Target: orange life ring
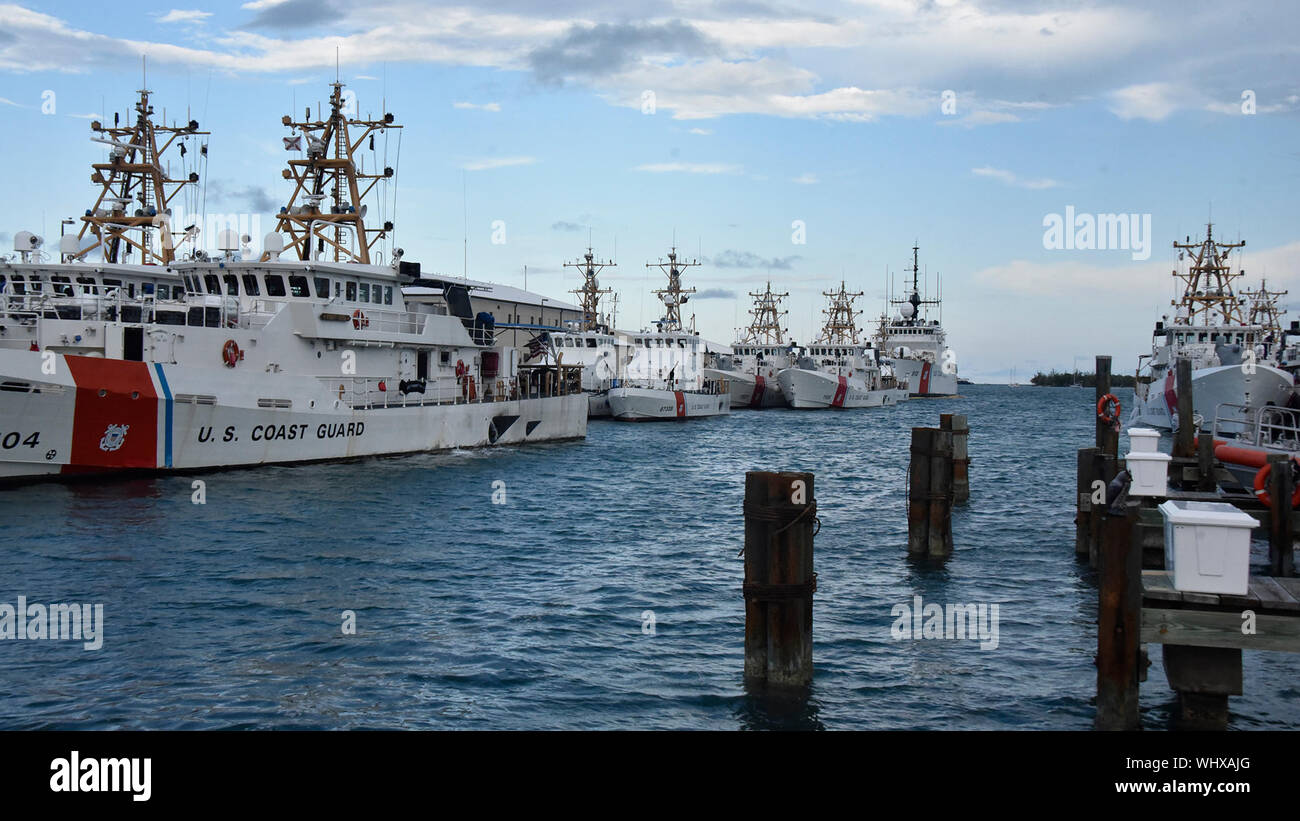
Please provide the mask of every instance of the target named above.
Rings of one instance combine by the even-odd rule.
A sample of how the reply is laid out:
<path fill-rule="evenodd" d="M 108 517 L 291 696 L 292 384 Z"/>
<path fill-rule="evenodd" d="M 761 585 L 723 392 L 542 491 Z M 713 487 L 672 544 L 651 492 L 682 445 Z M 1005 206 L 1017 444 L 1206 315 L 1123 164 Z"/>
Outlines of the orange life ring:
<path fill-rule="evenodd" d="M 467 368 L 462 360 L 458 360 L 455 367 L 455 375 L 459 379 L 467 374 Z"/>
<path fill-rule="evenodd" d="M 235 368 L 242 355 L 239 347 L 233 339 L 228 339 L 224 344 L 222 350 L 222 358 L 227 368 Z"/>
<path fill-rule="evenodd" d="M 1097 405 L 1097 415 L 1100 420 L 1107 424 L 1116 423 L 1120 419 L 1121 413 L 1121 404 L 1119 399 L 1113 394 L 1107 393 L 1098 400 Z M 1113 404 L 1113 412 L 1107 408 L 1107 404 Z"/>
<path fill-rule="evenodd" d="M 1254 481 L 1254 493 L 1261 503 L 1271 509 L 1272 503 L 1271 497 L 1267 490 L 1269 477 L 1271 473 L 1271 464 L 1266 463 L 1257 471 Z M 1300 508 L 1300 484 L 1297 484 L 1291 499 L 1291 508 Z"/>
<path fill-rule="evenodd" d="M 355 309 L 352 315 L 352 323 L 355 329 L 360 330 L 368 327 L 370 323 L 364 312 L 359 309 Z"/>

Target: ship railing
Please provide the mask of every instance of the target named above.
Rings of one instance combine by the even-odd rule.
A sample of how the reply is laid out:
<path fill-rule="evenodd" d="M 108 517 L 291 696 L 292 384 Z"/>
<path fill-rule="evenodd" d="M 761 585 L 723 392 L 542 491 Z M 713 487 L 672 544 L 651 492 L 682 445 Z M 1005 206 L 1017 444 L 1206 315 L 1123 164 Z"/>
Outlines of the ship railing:
<path fill-rule="evenodd" d="M 518 379 L 503 377 L 483 380 L 464 378 L 454 380 L 404 380 L 394 377 L 319 377 L 329 390 L 335 393 L 340 401 L 355 409 L 371 409 L 417 407 L 423 406 L 490 403 L 520 398 L 520 384 Z"/>
<path fill-rule="evenodd" d="M 45 282 L 41 291 L 33 292 L 29 283 L 24 293 L 15 293 L 10 285 L 2 296 L 3 315 L 25 324 L 32 324 L 38 319 L 75 321 L 118 322 L 129 324 L 202 327 L 247 327 L 247 319 L 242 317 L 236 299 L 219 297 L 201 298 L 191 295 L 180 298 L 159 297 L 156 291 L 134 293 L 125 286 L 81 283 L 70 284 Z"/>
<path fill-rule="evenodd" d="M 521 367 L 516 377 L 494 374 L 435 380 L 402 380 L 396 377 L 318 377 L 329 391 L 337 395 L 338 400 L 355 409 L 373 409 L 497 402 L 562 396 L 581 392 L 581 366 L 535 366 Z"/>
<path fill-rule="evenodd" d="M 1242 404 L 1222 403 L 1216 407 L 1213 428 L 1214 437 L 1244 442 L 1257 446 L 1300 451 L 1300 410 L 1272 405 L 1252 408 Z"/>

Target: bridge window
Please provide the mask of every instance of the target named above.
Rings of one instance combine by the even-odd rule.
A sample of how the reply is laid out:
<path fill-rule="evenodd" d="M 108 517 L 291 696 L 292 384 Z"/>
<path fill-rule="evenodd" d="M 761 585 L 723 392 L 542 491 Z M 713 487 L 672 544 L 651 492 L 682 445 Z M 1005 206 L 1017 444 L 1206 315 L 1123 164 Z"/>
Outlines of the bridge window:
<path fill-rule="evenodd" d="M 203 277 L 203 282 L 206 287 L 207 293 L 219 295 L 221 293 L 219 277 L 215 274 L 208 274 Z"/>
<path fill-rule="evenodd" d="M 260 295 L 260 290 L 258 278 L 255 274 L 244 274 L 242 278 L 245 294 L 249 296 L 256 296 Z"/>
<path fill-rule="evenodd" d="M 353 302 L 357 300 L 357 282 L 351 281 L 346 284 L 346 301 Z"/>
<path fill-rule="evenodd" d="M 596 348 L 597 346 L 596 340 L 592 338 L 588 338 L 586 341 L 587 348 Z"/>
<path fill-rule="evenodd" d="M 288 277 L 291 296 L 299 298 L 310 297 L 310 293 L 307 278 L 300 275 L 292 275 Z"/>
<path fill-rule="evenodd" d="M 239 292 L 238 285 L 238 278 L 233 274 L 226 274 L 222 277 L 226 286 L 226 293 L 230 296 L 238 296 Z"/>
<path fill-rule="evenodd" d="M 370 283 L 362 282 L 359 286 L 359 301 L 365 303 L 370 301 Z"/>
<path fill-rule="evenodd" d="M 376 283 L 372 287 L 372 303 L 377 305 L 382 304 L 382 286 Z"/>
<path fill-rule="evenodd" d="M 316 296 L 321 299 L 328 299 L 330 295 L 330 282 L 328 278 L 316 277 L 314 280 L 314 284 Z"/>
<path fill-rule="evenodd" d="M 384 291 L 384 305 L 393 305 L 393 290 L 392 286 L 385 286 Z"/>
<path fill-rule="evenodd" d="M 266 290 L 267 296 L 278 297 L 282 297 L 286 295 L 286 290 L 283 278 L 279 275 L 265 275 Z"/>

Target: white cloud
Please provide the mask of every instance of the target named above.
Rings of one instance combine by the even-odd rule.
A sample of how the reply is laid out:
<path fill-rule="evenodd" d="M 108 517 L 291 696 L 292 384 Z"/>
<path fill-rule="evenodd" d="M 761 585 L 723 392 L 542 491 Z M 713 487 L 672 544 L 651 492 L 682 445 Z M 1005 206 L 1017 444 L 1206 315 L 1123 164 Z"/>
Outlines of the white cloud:
<path fill-rule="evenodd" d="M 0 104 L 18 107 L 26 107 L 21 104 L 4 97 L 0 97 Z"/>
<path fill-rule="evenodd" d="M 689 129 L 689 133 L 697 135 L 706 136 L 710 135 L 714 132 L 710 129 L 700 128 L 697 127 Z"/>
<path fill-rule="evenodd" d="M 1165 119 L 1177 109 L 1185 99 L 1185 93 L 1171 84 L 1163 81 L 1132 85 L 1110 92 L 1110 111 L 1123 120 L 1142 119 L 1155 122 Z"/>
<path fill-rule="evenodd" d="M 182 10 L 172 9 L 165 14 L 158 18 L 158 23 L 163 24 L 179 23 L 186 24 L 205 24 L 206 18 L 211 17 L 212 13 L 199 10 Z"/>
<path fill-rule="evenodd" d="M 793 183 L 808 185 L 820 183 L 817 176 L 811 173 L 805 172 L 805 173 L 791 180 Z"/>
<path fill-rule="evenodd" d="M 536 159 L 530 156 L 514 156 L 510 157 L 483 158 L 471 160 L 460 166 L 466 170 L 485 170 L 512 166 L 529 165 L 535 163 Z"/>
<path fill-rule="evenodd" d="M 971 173 L 977 176 L 995 179 L 1009 186 L 1035 190 L 1042 190 L 1056 187 L 1060 184 L 1055 180 L 1048 178 L 1029 179 L 1023 178 L 1011 171 L 987 166 L 983 166 L 971 169 Z"/>
<path fill-rule="evenodd" d="M 938 121 L 941 126 L 959 126 L 967 128 L 973 128 L 979 126 L 1015 122 L 1020 122 L 1021 118 L 1017 115 L 1010 112 L 1001 111 L 979 110 L 961 117 L 942 119 Z"/>
<path fill-rule="evenodd" d="M 739 165 L 720 163 L 698 163 L 673 162 L 669 163 L 646 164 L 638 166 L 633 170 L 656 173 L 669 173 L 680 172 L 696 174 L 727 174 L 738 173 L 741 169 Z"/>
<path fill-rule="evenodd" d="M 482 110 L 492 112 L 497 112 L 501 111 L 500 104 L 493 102 L 482 104 L 478 104 L 470 102 L 454 102 L 453 107 L 457 109 Z"/>

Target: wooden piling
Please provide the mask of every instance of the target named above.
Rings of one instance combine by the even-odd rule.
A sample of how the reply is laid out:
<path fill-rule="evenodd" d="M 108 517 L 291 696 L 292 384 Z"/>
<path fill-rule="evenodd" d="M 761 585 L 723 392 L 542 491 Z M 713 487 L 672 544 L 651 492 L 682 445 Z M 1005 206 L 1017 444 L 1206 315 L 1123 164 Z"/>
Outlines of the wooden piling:
<path fill-rule="evenodd" d="M 1103 536 L 1099 557 L 1099 588 L 1096 712 L 1095 727 L 1099 730 L 1131 730 L 1139 727 L 1139 642 L 1142 594 L 1141 553 L 1134 534 L 1139 514 L 1139 502 L 1126 502 L 1124 515 L 1104 515 Z"/>
<path fill-rule="evenodd" d="M 1268 491 L 1271 503 L 1270 512 L 1269 549 L 1270 573 L 1274 576 L 1295 576 L 1293 549 L 1292 507 L 1291 500 L 1295 489 L 1291 466 L 1292 455 L 1288 454 L 1270 454 L 1266 457 L 1269 468 Z"/>
<path fill-rule="evenodd" d="M 1197 489 L 1201 491 L 1213 491 L 1217 486 L 1214 470 L 1215 459 L 1214 454 L 1214 439 L 1212 431 L 1201 430 L 1197 440 L 1197 452 L 1198 480 Z"/>
<path fill-rule="evenodd" d="M 953 548 L 951 525 L 951 509 L 953 497 L 953 433 L 933 428 L 913 428 L 910 460 L 908 521 L 909 525 L 908 551 L 912 555 L 942 558 L 951 555 Z"/>
<path fill-rule="evenodd" d="M 1100 514 L 1100 510 L 1092 504 L 1093 482 L 1100 477 L 1097 474 L 1097 457 L 1099 450 L 1095 447 L 1079 449 L 1077 456 L 1076 546 L 1076 556 L 1090 556 L 1092 516 Z"/>
<path fill-rule="evenodd" d="M 1176 365 L 1176 379 L 1178 427 L 1175 432 L 1172 453 L 1173 457 L 1191 458 L 1196 456 L 1193 444 L 1195 430 L 1192 371 L 1191 360 L 1186 357 L 1178 357 Z"/>
<path fill-rule="evenodd" d="M 1104 422 L 1098 417 L 1096 421 L 1096 445 L 1103 453 L 1118 458 L 1118 431 L 1115 426 Z M 1104 395 L 1111 393 L 1111 367 L 1112 357 L 1100 354 L 1096 359 L 1096 400 L 1098 404 Z"/>
<path fill-rule="evenodd" d="M 1105 502 L 1095 507 L 1090 521 L 1089 542 L 1089 562 L 1091 567 L 1098 568 L 1100 547 L 1102 542 L 1105 519 L 1104 512 Z M 1118 461 L 1116 457 L 1104 453 L 1097 449 L 1092 449 L 1096 451 L 1094 458 L 1094 467 L 1092 476 L 1094 480 L 1099 480 L 1103 483 L 1103 487 L 1108 488 L 1110 483 L 1118 473 Z"/>
<path fill-rule="evenodd" d="M 1242 653 L 1241 648 L 1208 647 L 1172 644 L 1164 644 L 1162 649 L 1165 671 L 1169 686 L 1177 692 L 1178 700 L 1177 728 L 1188 730 L 1225 730 L 1228 724 L 1230 695 L 1241 695 L 1243 690 Z"/>
<path fill-rule="evenodd" d="M 970 492 L 969 481 L 969 468 L 968 443 L 969 429 L 966 416 L 962 414 L 941 414 L 940 429 L 951 432 L 953 453 L 952 462 L 952 487 L 954 503 L 964 503 L 968 501 Z"/>
<path fill-rule="evenodd" d="M 746 473 L 745 497 L 744 588 L 746 621 L 744 674 L 749 681 L 781 686 L 804 686 L 811 682 L 813 672 L 812 651 L 813 595 L 817 584 L 813 566 L 816 508 L 812 473 L 755 471 Z"/>

